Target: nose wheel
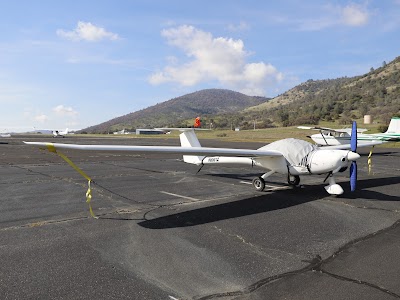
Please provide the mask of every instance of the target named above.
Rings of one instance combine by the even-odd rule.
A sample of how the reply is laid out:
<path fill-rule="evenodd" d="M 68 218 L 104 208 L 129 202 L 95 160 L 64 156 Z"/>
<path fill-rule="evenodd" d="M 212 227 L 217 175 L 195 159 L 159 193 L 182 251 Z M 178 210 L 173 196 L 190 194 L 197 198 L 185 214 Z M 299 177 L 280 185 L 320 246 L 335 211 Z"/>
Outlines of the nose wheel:
<path fill-rule="evenodd" d="M 265 187 L 265 182 L 263 178 L 261 177 L 257 177 L 252 180 L 252 183 L 254 187 L 257 191 L 263 191 Z"/>
<path fill-rule="evenodd" d="M 288 184 L 292 186 L 298 186 L 300 182 L 300 177 L 297 175 L 288 175 Z"/>

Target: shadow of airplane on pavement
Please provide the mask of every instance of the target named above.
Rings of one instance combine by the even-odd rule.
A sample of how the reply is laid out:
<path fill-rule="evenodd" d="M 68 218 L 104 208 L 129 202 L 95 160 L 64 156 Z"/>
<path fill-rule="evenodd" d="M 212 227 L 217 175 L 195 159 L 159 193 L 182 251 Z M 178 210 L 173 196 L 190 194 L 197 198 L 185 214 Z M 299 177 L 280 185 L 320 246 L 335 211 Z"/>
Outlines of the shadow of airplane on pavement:
<path fill-rule="evenodd" d="M 186 211 L 149 220 L 145 220 L 138 223 L 141 226 L 150 229 L 163 229 L 194 226 L 224 220 L 263 213 L 271 211 L 283 209 L 332 196 L 327 195 L 321 185 L 311 185 L 303 189 L 299 188 L 287 189 L 265 194 L 260 193 L 260 196 L 256 196 L 236 201 L 219 204 Z M 400 177 L 390 177 L 386 178 L 379 178 L 359 180 L 358 185 L 359 190 L 351 194 L 349 187 L 345 188 L 345 192 L 341 198 L 357 201 L 357 198 L 379 201 L 399 201 L 399 197 L 387 195 L 379 192 L 367 190 L 367 188 L 391 185 L 400 183 Z"/>

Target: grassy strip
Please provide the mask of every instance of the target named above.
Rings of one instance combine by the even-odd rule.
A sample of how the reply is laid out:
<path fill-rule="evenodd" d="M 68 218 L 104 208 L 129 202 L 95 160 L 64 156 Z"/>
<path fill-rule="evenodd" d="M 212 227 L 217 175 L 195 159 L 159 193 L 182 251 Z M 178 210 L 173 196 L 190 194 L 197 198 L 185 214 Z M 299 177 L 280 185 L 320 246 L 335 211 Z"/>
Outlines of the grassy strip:
<path fill-rule="evenodd" d="M 317 133 L 317 131 L 309 130 L 302 130 L 295 127 L 279 127 L 275 128 L 250 130 L 243 130 L 239 131 L 225 130 L 198 131 L 196 133 L 200 140 L 203 139 L 212 139 L 228 141 L 246 142 L 247 141 L 269 143 L 280 139 L 289 138 L 296 138 L 312 142 L 312 140 L 306 136 Z M 91 134 L 79 135 L 74 136 L 91 137 L 102 137 L 119 138 L 123 137 L 128 138 L 178 138 L 180 133 L 177 131 L 172 131 L 171 134 L 163 135 L 137 135 L 133 134 L 125 135 L 116 135 L 112 134 L 108 135 L 93 135 Z M 392 148 L 400 148 L 400 143 L 390 142 L 379 146 L 379 147 Z M 369 129 L 366 133 L 377 132 L 378 125 L 363 125 L 360 127 Z M 325 123 L 318 126 L 334 128 L 342 128 L 334 124 Z"/>

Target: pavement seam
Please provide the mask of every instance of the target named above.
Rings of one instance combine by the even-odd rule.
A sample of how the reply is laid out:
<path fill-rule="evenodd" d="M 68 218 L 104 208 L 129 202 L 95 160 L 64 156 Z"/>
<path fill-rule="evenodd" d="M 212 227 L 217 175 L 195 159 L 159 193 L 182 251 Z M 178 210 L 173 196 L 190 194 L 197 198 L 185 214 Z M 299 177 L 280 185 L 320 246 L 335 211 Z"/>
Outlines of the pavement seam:
<path fill-rule="evenodd" d="M 358 243 L 366 241 L 376 236 L 391 230 L 395 228 L 400 225 L 400 220 L 395 222 L 395 223 L 388 227 L 380 230 L 376 232 L 372 233 L 349 242 L 341 247 L 332 255 L 326 259 L 321 261 L 313 271 L 319 271 L 332 277 L 341 280 L 355 283 L 364 285 L 373 288 L 390 295 L 400 299 L 400 295 L 391 291 L 387 289 L 366 281 L 355 279 L 350 278 L 329 272 L 323 269 L 323 265 L 332 261 L 343 252 L 350 248 L 352 246 Z"/>
<path fill-rule="evenodd" d="M 322 200 L 335 203 L 350 207 L 352 208 L 363 209 L 375 210 L 389 212 L 399 213 L 400 211 L 395 209 L 394 210 L 382 208 L 377 207 L 359 206 L 354 205 L 347 203 L 343 201 L 338 201 L 327 199 Z"/>
<path fill-rule="evenodd" d="M 250 294 L 258 289 L 271 283 L 272 282 L 291 276 L 299 275 L 310 271 L 315 272 L 320 272 L 337 279 L 364 285 L 375 289 L 400 299 L 400 295 L 377 285 L 365 281 L 349 278 L 328 272 L 322 269 L 323 265 L 334 260 L 339 255 L 346 250 L 357 243 L 365 241 L 375 236 L 390 230 L 400 225 L 400 219 L 393 224 L 393 225 L 363 237 L 350 241 L 338 249 L 334 254 L 323 260 L 320 255 L 316 255 L 312 260 L 303 262 L 309 262 L 309 265 L 300 269 L 268 277 L 260 280 L 241 290 L 222 293 L 218 293 L 204 296 L 194 297 L 192 298 L 196 300 L 206 300 L 234 296 L 242 296 Z"/>
<path fill-rule="evenodd" d="M 195 297 L 192 299 L 199 300 L 206 300 L 232 296 L 242 296 L 247 295 L 255 291 L 263 286 L 267 285 L 272 282 L 279 280 L 283 278 L 300 274 L 313 270 L 313 268 L 320 264 L 319 256 L 315 257 L 309 265 L 303 268 L 296 270 L 276 275 L 271 276 L 260 280 L 243 289 L 243 290 L 212 294 L 207 296 Z"/>
<path fill-rule="evenodd" d="M 373 288 L 390 295 L 392 296 L 400 299 L 400 295 L 393 292 L 387 289 L 371 283 L 362 280 L 354 279 L 336 274 L 332 273 L 322 269 L 320 269 L 320 272 L 327 275 L 339 280 L 349 282 L 364 285 Z"/>
<path fill-rule="evenodd" d="M 62 219 L 54 220 L 47 220 L 34 222 L 20 225 L 16 226 L 7 227 L 3 228 L 0 229 L 0 232 L 4 231 L 21 229 L 22 228 L 29 228 L 38 227 L 46 225 L 63 223 L 80 220 L 88 219 L 90 217 L 85 217 L 87 216 L 83 217 L 74 217 Z"/>

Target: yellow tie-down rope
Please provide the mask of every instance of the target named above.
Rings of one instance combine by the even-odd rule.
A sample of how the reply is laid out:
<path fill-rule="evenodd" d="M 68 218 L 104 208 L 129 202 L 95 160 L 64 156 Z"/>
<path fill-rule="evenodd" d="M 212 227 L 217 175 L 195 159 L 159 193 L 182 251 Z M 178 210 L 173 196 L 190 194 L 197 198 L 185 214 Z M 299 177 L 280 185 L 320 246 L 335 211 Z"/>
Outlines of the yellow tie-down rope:
<path fill-rule="evenodd" d="M 368 156 L 368 171 L 369 175 L 371 175 L 372 163 L 372 152 L 374 147 L 373 145 Z"/>
<path fill-rule="evenodd" d="M 90 213 L 93 218 L 98 219 L 95 215 L 93 211 L 90 203 L 92 198 L 91 189 L 91 178 L 83 171 L 78 167 L 66 156 L 62 153 L 57 151 L 55 147 L 52 143 L 48 143 L 47 146 L 48 151 L 55 153 L 65 160 L 69 165 L 73 168 L 81 175 L 86 179 L 88 180 L 88 189 L 86 193 L 86 201 L 88 204 Z"/>

